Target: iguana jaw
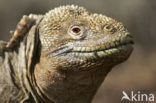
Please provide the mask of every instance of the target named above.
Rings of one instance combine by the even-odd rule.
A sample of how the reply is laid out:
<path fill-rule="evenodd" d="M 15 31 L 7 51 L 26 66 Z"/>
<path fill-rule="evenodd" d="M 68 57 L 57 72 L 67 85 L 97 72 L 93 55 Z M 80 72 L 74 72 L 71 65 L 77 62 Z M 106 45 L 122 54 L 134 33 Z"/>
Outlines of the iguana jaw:
<path fill-rule="evenodd" d="M 133 49 L 133 41 L 132 37 L 128 34 L 121 33 L 123 34 L 118 34 L 114 35 L 114 40 L 111 40 L 113 39 L 108 37 L 110 37 L 109 34 L 107 38 L 104 34 L 103 39 L 101 35 L 101 37 L 97 39 L 95 44 L 94 45 L 93 40 L 85 40 L 80 42 L 75 42 L 72 44 L 63 45 L 60 49 L 57 50 L 50 54 L 51 57 L 54 58 L 59 58 L 63 59 L 71 64 L 75 65 L 76 66 L 83 66 L 84 63 L 86 67 L 94 66 L 96 64 L 94 63 L 101 65 L 105 64 L 107 66 L 112 66 L 119 63 L 124 61 L 128 58 L 131 53 Z M 85 44 L 85 41 L 87 41 L 88 44 Z M 90 42 L 90 45 L 87 45 L 89 44 Z M 112 60 L 113 59 L 115 60 Z"/>

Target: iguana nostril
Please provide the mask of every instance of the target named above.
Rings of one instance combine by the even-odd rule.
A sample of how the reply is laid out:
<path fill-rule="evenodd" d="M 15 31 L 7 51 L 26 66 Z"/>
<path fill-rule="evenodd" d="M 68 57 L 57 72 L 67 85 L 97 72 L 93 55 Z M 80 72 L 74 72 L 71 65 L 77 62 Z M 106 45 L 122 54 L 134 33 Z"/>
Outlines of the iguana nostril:
<path fill-rule="evenodd" d="M 111 29 L 111 26 L 109 25 L 105 27 L 108 31 L 109 30 Z"/>

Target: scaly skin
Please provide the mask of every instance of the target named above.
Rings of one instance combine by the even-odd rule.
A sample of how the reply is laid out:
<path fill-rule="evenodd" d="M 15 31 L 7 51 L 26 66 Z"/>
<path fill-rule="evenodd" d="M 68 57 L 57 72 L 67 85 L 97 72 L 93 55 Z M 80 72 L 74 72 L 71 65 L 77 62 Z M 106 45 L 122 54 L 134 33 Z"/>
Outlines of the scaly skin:
<path fill-rule="evenodd" d="M 132 38 L 128 31 L 124 27 L 122 23 L 118 22 L 113 19 L 103 15 L 99 14 L 90 13 L 85 9 L 81 7 L 70 5 L 72 6 L 63 6 L 50 11 L 42 16 L 33 15 L 26 17 L 26 22 L 21 21 L 23 26 L 20 25 L 17 29 L 13 34 L 17 33 L 10 42 L 6 46 L 6 50 L 1 49 L 1 44 L 0 47 L 0 54 L 7 54 L 10 50 L 12 54 L 9 56 L 19 57 L 16 62 L 21 63 L 20 67 L 24 69 L 20 71 L 17 69 L 19 66 L 14 66 L 17 63 L 14 63 L 13 66 L 13 70 L 17 76 L 14 80 L 15 80 L 20 89 L 16 90 L 18 94 L 22 95 L 18 102 L 20 101 L 25 102 L 48 103 L 90 103 L 99 87 L 110 70 L 114 66 L 128 59 L 133 49 L 132 45 L 133 43 Z M 22 51 L 14 54 L 12 52 L 13 50 Z M 15 62 L 15 59 L 10 60 Z M 26 61 L 20 61 L 24 59 Z M 16 99 L 18 96 L 14 96 Z M 15 102 L 15 98 L 14 100 L 11 101 Z M 22 83 L 19 81 L 24 81 Z M 12 82 L 12 86 L 14 85 Z"/>

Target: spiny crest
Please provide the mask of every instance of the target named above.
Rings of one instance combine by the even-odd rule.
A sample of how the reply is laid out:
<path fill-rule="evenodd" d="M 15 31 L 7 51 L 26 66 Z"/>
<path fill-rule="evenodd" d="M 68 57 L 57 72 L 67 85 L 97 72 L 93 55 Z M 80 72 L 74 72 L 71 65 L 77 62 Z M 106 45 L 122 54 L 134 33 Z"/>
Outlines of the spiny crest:
<path fill-rule="evenodd" d="M 26 16 L 28 15 L 24 15 L 17 25 L 17 27 L 15 31 L 10 31 L 10 33 L 12 36 L 12 37 L 8 43 L 7 42 L 6 48 L 9 49 L 15 47 L 15 46 L 20 44 L 20 43 L 24 38 L 27 33 L 28 31 L 29 33 L 29 31 L 33 25 L 34 24 L 40 21 L 42 17 L 42 15 L 41 15 L 29 14 L 31 15 Z"/>
<path fill-rule="evenodd" d="M 10 31 L 11 35 L 13 36 L 6 46 L 6 48 L 9 48 L 7 49 L 12 48 L 16 45 L 20 43 L 20 41 L 22 41 L 24 37 L 29 30 L 32 25 L 35 21 L 36 18 L 33 18 L 32 15 L 26 16 L 25 14 L 18 24 L 16 30 L 14 31 Z"/>

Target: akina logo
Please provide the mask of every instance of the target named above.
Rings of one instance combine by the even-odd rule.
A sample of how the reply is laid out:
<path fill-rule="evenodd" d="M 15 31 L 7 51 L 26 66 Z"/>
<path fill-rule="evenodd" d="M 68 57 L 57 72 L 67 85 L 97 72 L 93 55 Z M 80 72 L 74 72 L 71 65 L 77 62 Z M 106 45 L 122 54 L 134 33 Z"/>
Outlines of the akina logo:
<path fill-rule="evenodd" d="M 139 90 L 136 94 L 134 91 L 131 91 L 129 94 L 124 91 L 122 93 L 123 95 L 121 99 L 121 101 L 128 100 L 129 101 L 133 101 L 138 102 L 136 101 L 141 102 L 154 102 L 154 94 L 150 93 L 151 94 L 141 93 Z"/>

